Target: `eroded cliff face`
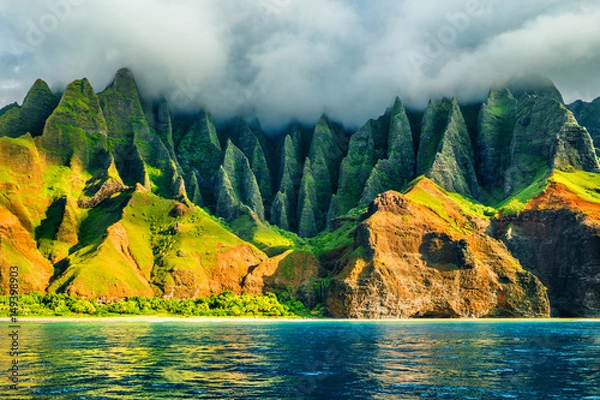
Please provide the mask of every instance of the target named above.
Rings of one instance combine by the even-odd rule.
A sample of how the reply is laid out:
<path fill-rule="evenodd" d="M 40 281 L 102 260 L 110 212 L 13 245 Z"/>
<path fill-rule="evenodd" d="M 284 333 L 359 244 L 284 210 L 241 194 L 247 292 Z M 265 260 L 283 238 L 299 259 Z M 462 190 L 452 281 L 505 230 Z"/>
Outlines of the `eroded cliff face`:
<path fill-rule="evenodd" d="M 310 308 L 314 307 L 318 302 L 318 293 L 320 290 L 320 286 L 317 280 L 319 273 L 319 261 L 313 253 L 289 250 L 277 256 L 267 259 L 251 271 L 244 279 L 243 290 L 248 293 L 257 295 L 269 292 L 276 293 L 288 291 L 297 298 L 304 302 Z"/>
<path fill-rule="evenodd" d="M 166 100 L 150 104 L 140 98 L 132 72 L 122 68 L 105 90 L 97 94 L 86 78 L 69 84 L 59 100 L 42 81 L 36 82 L 21 107 L 15 104 L 0 109 L 0 283 L 6 283 L 10 265 L 19 265 L 24 291 L 66 292 L 80 297 L 114 299 L 133 296 L 196 297 L 226 291 L 255 293 L 290 292 L 310 307 L 323 302 L 330 288 L 327 304 L 330 314 L 342 317 L 434 317 L 548 316 L 548 303 L 542 283 L 524 269 L 532 270 L 549 289 L 556 315 L 598 316 L 598 242 L 600 170 L 588 132 L 597 124 L 597 108 L 582 104 L 567 111 L 558 91 L 549 81 L 493 88 L 477 119 L 478 103 L 461 108 L 455 99 L 432 101 L 424 112 L 405 110 L 399 98 L 378 120 L 372 120 L 351 136 L 342 126 L 323 116 L 315 127 L 293 123 L 281 135 L 265 136 L 257 121 L 234 120 L 229 127 L 216 127 L 209 112 L 171 114 Z M 560 173 L 570 191 L 548 189 L 545 195 L 533 200 Z M 406 196 L 391 192 L 380 196 L 364 217 L 359 217 L 377 196 L 389 190 L 405 192 Z M 490 227 L 491 217 L 502 211 L 521 214 L 496 218 Z"/>
<path fill-rule="evenodd" d="M 444 202 L 436 211 L 410 199 L 411 191 L 406 196 L 395 192 L 388 192 L 379 196 L 371 206 L 367 218 L 357 229 L 355 243 L 346 253 L 343 270 L 332 279 L 327 305 L 328 312 L 335 317 L 364 318 L 455 317 L 547 317 L 550 312 L 549 303 L 544 286 L 536 277 L 523 269 L 518 261 L 512 257 L 504 245 L 479 230 L 480 220 L 461 211 L 459 206 L 445 199 L 439 189 L 428 180 L 421 180 L 413 190 L 422 192 L 418 195 L 423 199 L 423 191 L 431 202 Z"/>
<path fill-rule="evenodd" d="M 10 292 L 11 267 L 17 267 L 17 271 L 19 282 L 19 293 L 26 293 L 38 291 L 43 292 L 48 284 L 53 273 L 52 264 L 41 255 L 37 248 L 36 244 L 29 233 L 23 227 L 18 219 L 8 211 L 0 207 L 0 295 L 8 295 Z"/>
<path fill-rule="evenodd" d="M 504 241 L 513 255 L 520 260 L 523 267 L 535 274 L 547 286 L 553 315 L 557 317 L 600 317 L 600 205 L 583 201 L 561 184 L 551 183 L 546 192 L 530 203 L 525 211 L 515 216 L 503 216 L 496 221 L 495 232 L 496 236 Z"/>

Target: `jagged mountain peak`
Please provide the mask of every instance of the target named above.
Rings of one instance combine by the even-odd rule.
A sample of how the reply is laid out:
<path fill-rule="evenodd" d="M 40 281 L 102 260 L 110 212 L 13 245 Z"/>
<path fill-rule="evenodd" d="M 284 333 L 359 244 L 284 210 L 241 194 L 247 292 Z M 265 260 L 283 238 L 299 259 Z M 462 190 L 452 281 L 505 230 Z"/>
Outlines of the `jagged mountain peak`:
<path fill-rule="evenodd" d="M 111 84 L 106 88 L 115 90 L 124 95 L 132 97 L 138 97 L 138 91 L 136 82 L 133 73 L 129 69 L 125 68 L 121 68 L 116 74 Z"/>
<path fill-rule="evenodd" d="M 88 78 L 84 78 L 78 79 L 74 81 L 67 85 L 66 89 L 63 95 L 63 99 L 66 94 L 72 95 L 73 94 L 81 94 L 90 97 L 95 96 L 95 92 Z"/>
<path fill-rule="evenodd" d="M 51 91 L 45 81 L 37 79 L 28 92 L 21 107 L 16 103 L 5 107 L 0 110 L 0 136 L 4 135 L 12 137 L 17 137 L 22 135 L 28 133 L 35 137 L 42 135 L 45 123 L 50 115 L 58 105 L 60 98 Z"/>
<path fill-rule="evenodd" d="M 56 97 L 49 87 L 45 81 L 41 79 L 37 79 L 29 90 L 24 100 L 23 105 L 24 106 L 29 103 L 31 104 L 43 100 L 44 97 Z"/>
<path fill-rule="evenodd" d="M 36 114 L 29 112 L 44 99 L 55 97 L 43 81 L 36 82 L 21 107 L 14 105 L 0 110 L 0 136 L 8 136 L 7 125 L 17 138 L 0 137 L 0 188 L 0 269 L 11 256 L 17 240 L 25 244 L 26 258 L 13 258 L 20 265 L 42 265 L 35 289 L 64 290 L 72 294 L 116 296 L 151 295 L 184 297 L 226 290 L 242 291 L 254 271 L 271 271 L 274 280 L 305 268 L 298 257 L 281 256 L 287 252 L 302 252 L 324 264 L 311 271 L 311 279 L 327 276 L 333 283 L 329 294 L 344 296 L 359 306 L 340 308 L 323 293 L 317 299 L 342 315 L 376 316 L 493 315 L 498 311 L 546 313 L 544 307 L 527 311 L 517 301 L 543 300 L 543 289 L 490 234 L 495 230 L 516 248 L 528 229 L 527 221 L 502 215 L 530 191 L 541 190 L 553 168 L 593 171 L 571 173 L 566 179 L 596 182 L 599 168 L 588 133 L 598 112 L 588 103 L 576 102 L 567 109 L 548 82 L 493 86 L 484 105 L 460 105 L 455 97 L 432 99 L 425 111 L 407 112 L 398 96 L 379 118 L 370 119 L 352 135 L 325 115 L 311 125 L 292 123 L 280 134 L 264 135 L 259 123 L 239 116 L 227 125 L 216 125 L 207 109 L 192 113 L 170 112 L 168 102 L 140 99 L 132 72 L 122 68 L 104 91 L 96 95 L 86 78 L 69 84 L 58 106 L 41 119 L 46 129 L 41 137 L 26 136 L 19 123 Z M 484 302 L 462 302 L 463 296 L 434 298 L 451 307 L 398 310 L 408 297 L 384 288 L 419 287 L 418 305 L 433 292 L 424 282 L 434 282 L 437 288 L 452 287 L 458 278 L 469 291 L 474 282 L 493 294 Z M 576 221 L 574 225 L 593 255 L 578 267 L 594 268 L 596 231 Z M 572 191 L 569 211 L 596 209 L 595 203 L 582 208 L 577 196 L 596 198 L 596 184 Z M 563 209 L 559 197 L 551 210 L 539 209 L 547 204 L 523 199 L 526 212 L 538 212 L 550 220 Z M 503 299 L 511 291 L 518 294 L 509 309 Z M 315 287 L 314 281 L 297 281 L 294 286 Z M 501 230 L 515 221 L 520 231 Z M 282 291 L 289 282 L 269 286 Z M 269 254 L 271 266 L 260 269 Z M 108 286 L 89 284 L 111 280 Z M 527 285 L 535 285 L 535 291 L 527 294 Z M 52 277 L 52 264 L 56 264 L 57 277 Z M 505 187 L 510 187 L 507 200 L 503 198 Z M 209 218 L 208 212 L 227 221 Z"/>
<path fill-rule="evenodd" d="M 547 77 L 540 75 L 527 75 L 525 76 L 512 78 L 506 83 L 516 98 L 518 98 L 526 94 L 540 96 L 547 96 L 555 99 L 561 103 L 565 103 L 562 95 L 553 82 Z"/>

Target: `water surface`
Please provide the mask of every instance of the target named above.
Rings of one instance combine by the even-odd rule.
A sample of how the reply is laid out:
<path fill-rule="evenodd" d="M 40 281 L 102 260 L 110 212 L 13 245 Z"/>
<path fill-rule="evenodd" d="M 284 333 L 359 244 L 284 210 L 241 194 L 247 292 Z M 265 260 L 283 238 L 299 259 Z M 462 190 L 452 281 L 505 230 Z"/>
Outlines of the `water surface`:
<path fill-rule="evenodd" d="M 21 346 L 24 351 L 20 357 L 22 381 L 18 396 L 4 395 L 0 398 L 69 399 L 155 399 L 230 398 L 243 399 L 290 398 L 425 399 L 429 398 L 496 399 L 525 398 L 600 399 L 600 322 L 488 322 L 484 321 L 442 322 L 415 321 L 401 322 L 245 322 L 226 321 L 199 323 L 177 322 L 127 323 L 116 322 L 26 323 L 22 325 Z M 7 324 L 2 324 L 1 347 L 8 350 Z M 3 370 L 9 363 L 8 354 L 3 349 L 0 361 Z M 2 391 L 9 380 L 2 376 Z"/>

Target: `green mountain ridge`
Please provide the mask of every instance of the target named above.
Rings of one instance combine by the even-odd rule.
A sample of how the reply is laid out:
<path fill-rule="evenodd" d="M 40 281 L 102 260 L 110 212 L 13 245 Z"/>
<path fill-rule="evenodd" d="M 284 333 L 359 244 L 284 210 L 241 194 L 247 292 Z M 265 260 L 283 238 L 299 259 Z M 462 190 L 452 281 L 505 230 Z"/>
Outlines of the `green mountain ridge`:
<path fill-rule="evenodd" d="M 559 92 L 548 80 L 514 81 L 492 88 L 485 103 L 461 107 L 455 98 L 431 101 L 424 113 L 406 110 L 398 97 L 379 119 L 370 120 L 353 134 L 324 115 L 313 128 L 293 123 L 279 135 L 265 135 L 257 121 L 238 118 L 219 130 L 206 110 L 190 115 L 173 112 L 165 100 L 150 102 L 140 97 L 132 72 L 121 68 L 108 88 L 97 94 L 85 78 L 69 84 L 59 101 L 43 81 L 37 80 L 21 106 L 11 104 L 0 111 L 0 284 L 6 282 L 10 265 L 22 267 L 22 286 L 26 292 L 62 292 L 81 298 L 111 301 L 136 296 L 193 298 L 230 291 L 236 293 L 289 292 L 311 307 L 324 303 L 330 315 L 378 318 L 414 316 L 543 316 L 564 300 L 550 287 L 550 309 L 545 306 L 543 283 L 528 272 L 510 273 L 523 267 L 503 243 L 516 244 L 505 221 L 525 213 L 559 184 L 558 176 L 579 182 L 578 174 L 600 174 L 592 136 L 600 116 L 593 103 L 578 102 L 566 107 Z M 368 285 L 392 286 L 407 279 L 421 288 L 425 278 L 456 295 L 426 297 L 449 305 L 421 309 L 406 302 L 407 295 Z M 455 275 L 464 277 L 486 263 L 465 261 L 464 257 L 486 258 L 495 253 L 494 268 L 478 271 L 477 284 L 497 294 L 470 300 L 477 308 L 450 305 L 465 299 L 464 289 L 451 287 Z M 582 216 L 576 226 L 596 220 L 594 195 L 574 184 L 560 189 L 580 199 L 563 206 Z M 593 304 L 573 312 L 580 316 L 600 315 L 600 307 Z M 527 258 L 525 263 L 544 278 L 549 274 Z M 582 240 L 597 241 L 594 229 L 581 233 Z M 406 271 L 410 266 L 424 268 L 418 276 Z M 504 303 L 508 292 L 521 305 Z M 467 246 L 468 250 L 454 254 L 454 247 Z M 395 230 L 384 229 L 387 217 Z M 401 259 L 393 253 L 411 251 Z"/>

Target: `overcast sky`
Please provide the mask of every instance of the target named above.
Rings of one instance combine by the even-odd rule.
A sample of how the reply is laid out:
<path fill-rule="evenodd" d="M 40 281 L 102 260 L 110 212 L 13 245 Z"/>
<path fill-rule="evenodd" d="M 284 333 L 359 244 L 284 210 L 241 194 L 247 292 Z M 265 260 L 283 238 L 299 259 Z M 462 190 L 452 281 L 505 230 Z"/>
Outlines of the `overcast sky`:
<path fill-rule="evenodd" d="M 206 107 L 219 118 L 242 114 L 256 114 L 267 127 L 275 127 L 293 118 L 312 123 L 324 112 L 348 125 L 358 125 L 381 114 L 397 95 L 410 107 L 424 107 L 430 97 L 455 96 L 464 102 L 483 98 L 494 81 L 529 73 L 541 73 L 554 81 L 568 102 L 581 98 L 588 100 L 600 96 L 600 0 L 586 0 L 266 0 L 0 0 L 0 106 L 15 101 L 21 102 L 31 84 L 40 76 L 58 91 L 75 78 L 88 77 L 97 91 L 103 90 L 119 67 L 126 66 L 132 69 L 144 93 L 149 96 L 163 95 L 179 108 Z"/>

